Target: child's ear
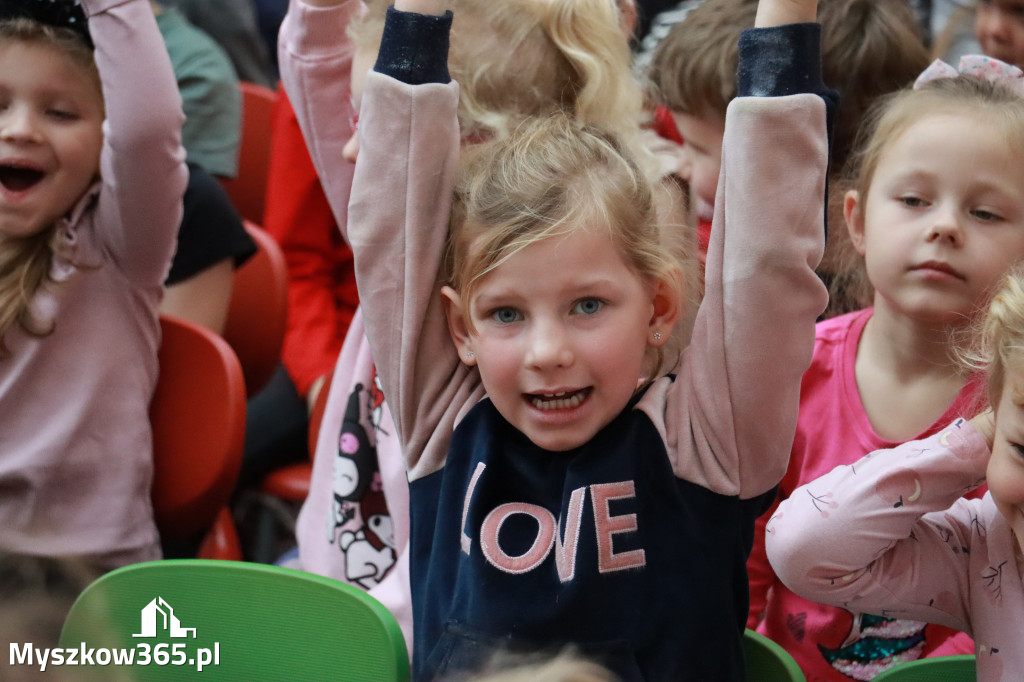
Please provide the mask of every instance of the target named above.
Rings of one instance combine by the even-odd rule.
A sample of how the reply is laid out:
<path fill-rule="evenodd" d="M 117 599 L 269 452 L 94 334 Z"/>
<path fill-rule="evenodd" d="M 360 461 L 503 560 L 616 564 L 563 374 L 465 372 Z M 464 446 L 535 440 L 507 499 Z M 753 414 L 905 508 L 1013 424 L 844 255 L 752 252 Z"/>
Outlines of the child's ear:
<path fill-rule="evenodd" d="M 467 365 L 472 366 L 476 365 L 475 353 L 472 349 L 471 339 L 466 317 L 469 311 L 464 309 L 460 294 L 448 286 L 442 286 L 442 292 L 444 299 L 445 311 L 451 337 L 457 349 L 461 360 Z"/>
<path fill-rule="evenodd" d="M 852 244 L 859 255 L 863 256 L 865 252 L 864 208 L 859 191 L 850 190 L 845 193 L 843 208 L 844 216 L 847 228 Z"/>
<path fill-rule="evenodd" d="M 681 301 L 680 287 L 670 278 L 663 277 L 657 279 L 654 284 L 652 298 L 653 311 L 649 324 L 647 342 L 649 346 L 656 347 L 662 346 L 668 342 L 680 315 Z"/>

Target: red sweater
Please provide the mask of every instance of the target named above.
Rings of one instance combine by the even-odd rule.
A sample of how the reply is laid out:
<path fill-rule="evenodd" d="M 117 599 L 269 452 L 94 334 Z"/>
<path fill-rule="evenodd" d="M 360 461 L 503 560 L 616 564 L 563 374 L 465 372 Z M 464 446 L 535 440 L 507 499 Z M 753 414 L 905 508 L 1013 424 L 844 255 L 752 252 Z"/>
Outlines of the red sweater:
<path fill-rule="evenodd" d="M 316 379 L 333 371 L 342 343 L 358 302 L 351 251 L 344 241 L 337 221 L 332 213 L 312 163 L 293 110 L 282 87 L 274 117 L 264 226 L 282 247 L 287 261 L 289 277 L 288 322 L 282 353 L 283 364 L 301 396 L 305 396 Z"/>

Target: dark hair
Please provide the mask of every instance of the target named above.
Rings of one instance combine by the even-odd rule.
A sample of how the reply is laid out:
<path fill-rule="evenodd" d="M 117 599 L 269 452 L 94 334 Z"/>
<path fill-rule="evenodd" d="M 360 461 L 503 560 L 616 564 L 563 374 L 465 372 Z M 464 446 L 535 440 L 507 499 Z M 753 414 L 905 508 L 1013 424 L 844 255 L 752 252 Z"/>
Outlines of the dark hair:
<path fill-rule="evenodd" d="M 28 18 L 54 27 L 70 29 L 91 49 L 95 48 L 88 30 L 88 22 L 79 0 L 0 0 L 0 21 L 20 17 Z"/>

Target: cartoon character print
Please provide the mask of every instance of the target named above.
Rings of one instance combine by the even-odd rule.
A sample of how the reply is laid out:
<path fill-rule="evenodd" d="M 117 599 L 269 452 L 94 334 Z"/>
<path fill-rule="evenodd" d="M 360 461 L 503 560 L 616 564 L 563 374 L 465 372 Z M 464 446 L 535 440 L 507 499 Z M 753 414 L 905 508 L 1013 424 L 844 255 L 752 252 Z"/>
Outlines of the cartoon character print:
<path fill-rule="evenodd" d="M 397 560 L 393 523 L 387 508 L 382 486 L 375 444 L 384 400 L 374 377 L 374 387 L 368 390 L 360 383 L 356 384 L 348 399 L 339 435 L 337 455 L 334 460 L 333 475 L 333 499 L 328 541 L 336 544 L 345 556 L 345 572 L 347 581 L 369 590 L 383 579 Z M 369 430 L 364 427 L 362 417 L 364 403 L 371 426 Z"/>

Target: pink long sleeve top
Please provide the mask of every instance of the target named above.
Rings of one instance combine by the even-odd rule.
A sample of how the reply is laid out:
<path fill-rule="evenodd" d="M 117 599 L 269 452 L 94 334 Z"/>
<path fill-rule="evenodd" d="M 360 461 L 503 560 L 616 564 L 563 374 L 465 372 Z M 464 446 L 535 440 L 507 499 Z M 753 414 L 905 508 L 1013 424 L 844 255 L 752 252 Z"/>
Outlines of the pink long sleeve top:
<path fill-rule="evenodd" d="M 411 487 L 411 564 L 415 634 L 414 675 L 417 679 L 472 665 L 495 644 L 528 647 L 569 641 L 602 655 L 627 679 L 743 679 L 740 635 L 746 614 L 746 560 L 754 519 L 785 470 L 795 426 L 800 377 L 811 359 L 814 321 L 827 299 L 814 270 L 823 249 L 823 196 L 827 161 L 826 104 L 818 94 L 740 98 L 730 107 L 716 220 L 730 227 L 713 232 L 703 301 L 691 343 L 672 376 L 661 379 L 579 453 L 539 453 L 493 411 L 476 370 L 462 364 L 450 339 L 438 279 L 461 140 L 456 115 L 458 85 L 452 82 L 407 83 L 378 70 L 367 76 L 360 121 L 361 146 L 347 219 L 367 335 L 399 437 Z M 345 10 L 293 3 L 281 35 L 282 75 L 329 199 L 342 194 L 335 168 L 344 142 L 335 88 L 346 60 L 336 45 Z M 504 564 L 503 550 L 483 561 L 483 520 L 506 493 L 571 523 L 564 549 L 539 554 L 527 571 Z M 612 548 L 602 537 L 599 496 L 613 497 L 635 512 L 636 527 Z M 516 461 L 528 470 L 552 464 L 533 490 L 516 475 L 505 477 Z M 780 81 L 754 80 L 760 94 L 773 94 Z M 817 49 L 817 30 L 807 30 L 804 49 Z M 392 55 L 415 70 L 418 62 L 400 50 Z"/>
<path fill-rule="evenodd" d="M 0 361 L 0 550 L 46 556 L 83 555 L 112 566 L 161 556 L 150 500 L 152 477 L 152 436 L 147 413 L 158 375 L 157 352 L 160 341 L 158 310 L 182 212 L 181 201 L 187 179 L 180 133 L 183 117 L 176 82 L 147 0 L 83 0 L 102 81 L 106 110 L 99 180 L 61 221 L 50 281 L 31 302 L 37 319 L 54 324 L 52 333 L 39 339 L 13 327 L 6 337 L 13 356 Z"/>

